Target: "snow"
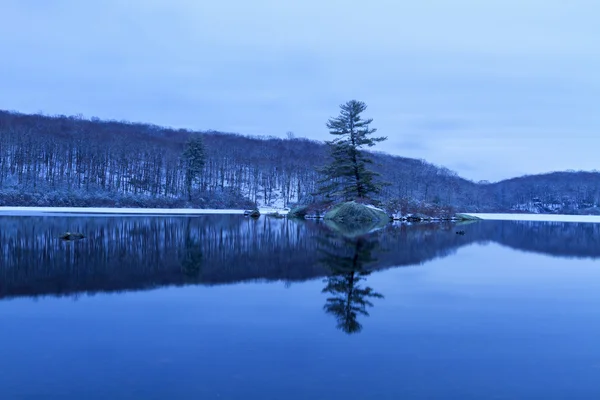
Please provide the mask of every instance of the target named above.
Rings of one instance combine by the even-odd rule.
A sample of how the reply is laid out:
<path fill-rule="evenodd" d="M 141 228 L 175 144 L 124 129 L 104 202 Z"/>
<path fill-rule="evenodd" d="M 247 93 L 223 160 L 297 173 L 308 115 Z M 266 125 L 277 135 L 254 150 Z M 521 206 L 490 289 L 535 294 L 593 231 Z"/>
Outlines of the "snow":
<path fill-rule="evenodd" d="M 267 203 L 263 201 L 257 201 L 258 204 L 266 209 L 283 209 L 284 207 L 284 201 L 283 190 L 281 189 L 278 189 L 274 190 L 272 195 L 274 200 L 272 200 L 268 203 Z M 260 206 L 259 209 L 260 211 Z"/>
<path fill-rule="evenodd" d="M 209 215 L 213 214 L 232 215 L 244 214 L 244 210 L 240 209 L 196 209 L 174 208 L 109 208 L 87 207 L 0 207 L 0 215 L 25 215 L 48 214 L 58 215 L 61 214 L 92 214 L 140 215 Z M 259 210 L 261 214 L 264 214 L 277 212 L 281 214 L 287 214 L 288 210 L 275 208 L 261 208 Z"/>
<path fill-rule="evenodd" d="M 385 212 L 384 210 L 373 205 L 369 204 L 370 205 L 366 205 L 366 207 L 374 210 Z"/>
<path fill-rule="evenodd" d="M 522 214 L 478 213 L 463 213 L 463 214 L 479 218 L 483 220 L 493 220 L 516 221 L 542 221 L 565 222 L 575 222 L 596 223 L 600 223 L 600 216 L 582 215 L 547 214 Z"/>
<path fill-rule="evenodd" d="M 265 207 L 259 207 L 259 212 L 262 214 L 268 214 L 277 212 L 278 213 L 282 215 L 287 215 L 289 211 L 289 208 L 285 208 Z"/>
<path fill-rule="evenodd" d="M 244 210 L 240 210 L 192 209 L 176 209 L 154 208 L 107 208 L 85 207 L 0 207 L 0 214 L 17 214 L 19 215 L 55 213 L 68 214 L 117 214 L 170 215 L 192 215 L 215 214 L 243 214 Z"/>
<path fill-rule="evenodd" d="M 29 215 L 50 214 L 55 216 L 62 215 L 82 214 L 91 215 L 213 215 L 217 214 L 226 215 L 240 215 L 245 212 L 241 209 L 196 209 L 174 208 L 108 208 L 86 207 L 0 207 L 0 215 Z M 600 216 L 580 215 L 540 214 L 517 214 L 485 213 L 465 213 L 463 214 L 486 220 L 525 221 L 581 222 L 594 223 L 600 223 Z M 285 216 L 290 210 L 286 208 L 267 207 L 259 207 L 260 214 L 278 213 Z M 368 206 L 370 208 L 379 209 L 373 206 Z"/>

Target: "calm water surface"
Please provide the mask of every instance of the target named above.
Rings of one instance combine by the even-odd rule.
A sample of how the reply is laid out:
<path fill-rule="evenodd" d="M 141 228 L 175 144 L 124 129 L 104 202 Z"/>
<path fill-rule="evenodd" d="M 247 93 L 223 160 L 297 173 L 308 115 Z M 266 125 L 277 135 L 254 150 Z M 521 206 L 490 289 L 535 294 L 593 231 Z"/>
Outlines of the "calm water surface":
<path fill-rule="evenodd" d="M 30 217 L 2 216 L 0 226 L 0 399 L 553 399 L 600 399 L 600 224 L 483 221 L 459 227 L 441 224 L 392 226 L 367 236 L 346 237 L 335 234 L 322 224 L 296 222 L 262 217 L 256 221 L 237 216 L 161 217 Z M 64 231 L 82 231 L 88 238 L 75 242 L 63 242 L 56 238 Z M 456 229 L 466 230 L 463 236 L 455 234 Z"/>

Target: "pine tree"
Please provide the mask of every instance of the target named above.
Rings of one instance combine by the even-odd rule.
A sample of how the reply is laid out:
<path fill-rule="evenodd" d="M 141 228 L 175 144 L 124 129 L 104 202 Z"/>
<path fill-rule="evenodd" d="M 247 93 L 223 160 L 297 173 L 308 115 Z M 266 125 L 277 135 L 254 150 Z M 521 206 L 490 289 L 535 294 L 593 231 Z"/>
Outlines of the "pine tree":
<path fill-rule="evenodd" d="M 197 179 L 202 173 L 204 166 L 206 157 L 204 144 L 201 135 L 193 135 L 187 142 L 183 155 L 185 162 L 185 178 L 186 188 L 188 195 L 188 200 L 191 201 L 192 185 L 195 179 Z"/>
<path fill-rule="evenodd" d="M 372 119 L 362 119 L 360 115 L 368 107 L 364 102 L 353 100 L 339 106 L 341 110 L 338 117 L 329 119 L 327 126 L 331 134 L 337 136 L 334 140 L 325 142 L 329 146 L 332 162 L 320 171 L 325 176 L 320 182 L 321 186 L 320 193 L 330 197 L 341 197 L 345 200 L 366 199 L 369 195 L 379 193 L 381 185 L 374 180 L 379 175 L 368 168 L 372 161 L 368 154 L 363 150 L 363 146 L 372 147 L 378 142 L 384 141 L 388 137 L 368 137 L 377 130 L 368 126 L 372 123 Z"/>

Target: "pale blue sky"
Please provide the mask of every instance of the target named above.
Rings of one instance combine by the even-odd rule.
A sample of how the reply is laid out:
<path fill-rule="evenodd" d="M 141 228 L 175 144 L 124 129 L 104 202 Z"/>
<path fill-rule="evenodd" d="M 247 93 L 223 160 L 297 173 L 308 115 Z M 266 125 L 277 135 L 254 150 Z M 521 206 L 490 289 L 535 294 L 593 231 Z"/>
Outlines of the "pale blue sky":
<path fill-rule="evenodd" d="M 337 113 L 339 104 L 356 97 L 369 105 L 366 115 L 389 141 L 377 146 L 377 150 L 427 160 L 454 170 L 466 178 L 496 180 L 522 174 L 571 169 L 600 169 L 600 112 L 600 3 L 596 0 L 372 0 L 368 1 L 306 0 L 128 0 L 81 1 L 77 0 L 0 0 L 0 108 L 21 111 L 141 121 L 176 127 L 223 130 L 245 134 L 285 136 L 286 131 L 314 139 L 327 139 L 326 120 Z"/>

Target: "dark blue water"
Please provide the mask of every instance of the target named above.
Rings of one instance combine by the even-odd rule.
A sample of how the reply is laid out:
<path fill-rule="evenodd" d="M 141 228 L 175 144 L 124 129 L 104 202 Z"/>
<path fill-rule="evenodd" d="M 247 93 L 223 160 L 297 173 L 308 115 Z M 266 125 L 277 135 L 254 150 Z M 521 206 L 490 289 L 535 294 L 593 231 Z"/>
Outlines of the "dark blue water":
<path fill-rule="evenodd" d="M 256 221 L 235 217 L 186 218 L 81 218 L 0 217 L 0 236 L 0 398 L 5 399 L 551 399 L 600 399 L 600 226 L 589 224 L 482 222 L 461 227 L 467 234 L 459 236 L 452 225 L 394 226 L 367 236 L 342 237 L 319 225 L 263 218 Z M 57 240 L 60 230 L 81 230 L 88 238 L 71 244 Z"/>

